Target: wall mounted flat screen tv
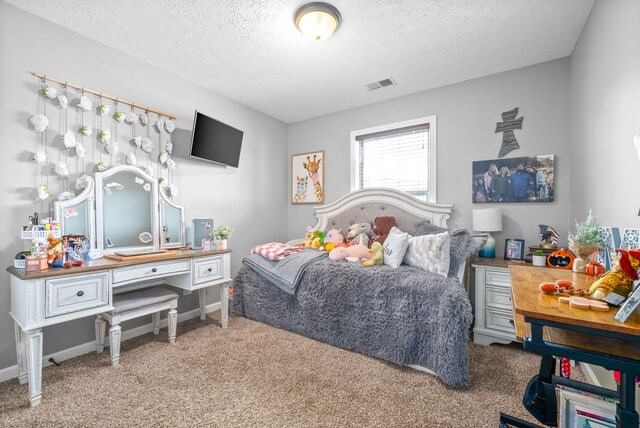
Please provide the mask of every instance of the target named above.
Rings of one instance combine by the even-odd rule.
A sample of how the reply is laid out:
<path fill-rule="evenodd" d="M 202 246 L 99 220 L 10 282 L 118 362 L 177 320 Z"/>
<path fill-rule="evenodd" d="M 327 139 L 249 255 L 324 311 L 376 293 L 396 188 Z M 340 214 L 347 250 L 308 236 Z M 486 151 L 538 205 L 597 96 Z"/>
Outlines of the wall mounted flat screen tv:
<path fill-rule="evenodd" d="M 234 167 L 238 167 L 243 136 L 244 132 L 237 129 L 196 111 L 195 113 L 193 127 L 190 152 L 190 157 L 215 163 Z"/>

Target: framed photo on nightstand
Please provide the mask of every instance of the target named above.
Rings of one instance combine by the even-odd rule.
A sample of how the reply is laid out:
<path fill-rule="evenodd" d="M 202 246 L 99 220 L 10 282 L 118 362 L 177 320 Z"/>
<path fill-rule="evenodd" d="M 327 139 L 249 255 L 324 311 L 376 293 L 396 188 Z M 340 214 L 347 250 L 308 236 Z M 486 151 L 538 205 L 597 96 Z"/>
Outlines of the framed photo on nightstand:
<path fill-rule="evenodd" d="M 520 239 L 506 239 L 505 241 L 504 260 L 524 260 L 524 240 Z"/>

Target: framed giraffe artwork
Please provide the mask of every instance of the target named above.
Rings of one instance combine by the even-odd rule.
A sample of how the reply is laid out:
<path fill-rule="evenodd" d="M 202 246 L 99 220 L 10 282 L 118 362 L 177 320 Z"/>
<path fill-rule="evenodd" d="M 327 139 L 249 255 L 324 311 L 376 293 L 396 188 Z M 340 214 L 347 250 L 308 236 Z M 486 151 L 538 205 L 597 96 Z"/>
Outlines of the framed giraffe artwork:
<path fill-rule="evenodd" d="M 292 204 L 320 204 L 324 203 L 324 172 L 325 160 L 324 151 L 317 151 L 315 152 L 296 154 L 292 155 L 291 182 L 291 200 Z"/>

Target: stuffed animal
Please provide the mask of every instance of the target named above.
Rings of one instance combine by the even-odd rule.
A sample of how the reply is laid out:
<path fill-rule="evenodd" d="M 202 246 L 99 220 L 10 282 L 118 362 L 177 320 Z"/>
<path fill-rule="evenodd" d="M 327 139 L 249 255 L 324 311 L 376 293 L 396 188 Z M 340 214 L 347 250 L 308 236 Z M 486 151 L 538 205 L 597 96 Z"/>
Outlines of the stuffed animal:
<path fill-rule="evenodd" d="M 371 256 L 367 247 L 363 245 L 359 244 L 355 244 L 348 247 L 337 247 L 332 250 L 329 254 L 329 259 L 337 261 L 342 260 L 355 261 L 359 261 L 363 259 L 369 259 Z"/>
<path fill-rule="evenodd" d="M 615 249 L 621 256 L 614 266 L 599 279 L 592 284 L 589 291 L 592 296 L 596 299 L 605 301 L 616 306 L 622 304 L 633 290 L 634 280 L 639 279 L 638 270 L 640 267 L 640 249 L 629 250 Z"/>
<path fill-rule="evenodd" d="M 334 244 L 335 244 L 335 246 L 343 245 L 344 243 L 344 238 L 342 234 L 341 233 L 341 229 L 330 229 L 326 234 L 324 238 L 324 243 L 326 244 L 330 242 Z"/>
<path fill-rule="evenodd" d="M 347 233 L 347 244 L 351 245 L 356 244 L 361 244 L 368 247 L 370 238 L 372 232 L 372 228 L 370 224 L 366 223 L 357 223 L 351 225 Z"/>
<path fill-rule="evenodd" d="M 377 216 L 374 221 L 373 232 L 375 237 L 374 241 L 383 244 L 387 237 L 391 229 L 395 224 L 395 218 L 392 216 Z"/>
<path fill-rule="evenodd" d="M 58 240 L 51 233 L 47 239 L 48 243 L 47 254 L 47 261 L 50 266 L 57 267 L 62 267 L 64 260 L 64 247 L 62 241 Z"/>
<path fill-rule="evenodd" d="M 383 264 L 384 251 L 382 245 L 378 242 L 373 242 L 369 251 L 371 257 L 368 259 L 364 258 L 360 261 L 364 264 L 363 265 L 367 267 L 376 266 L 382 266 Z"/>

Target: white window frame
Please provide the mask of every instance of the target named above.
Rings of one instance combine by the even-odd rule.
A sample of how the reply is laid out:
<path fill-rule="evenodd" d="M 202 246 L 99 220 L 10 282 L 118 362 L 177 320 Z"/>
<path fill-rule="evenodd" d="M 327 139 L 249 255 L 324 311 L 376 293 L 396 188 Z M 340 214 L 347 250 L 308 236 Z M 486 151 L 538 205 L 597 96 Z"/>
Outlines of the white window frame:
<path fill-rule="evenodd" d="M 351 170 L 350 185 L 351 191 L 359 190 L 358 184 L 359 170 L 359 144 L 356 140 L 357 136 L 424 124 L 429 124 L 429 168 L 428 187 L 427 189 L 429 197 L 427 202 L 437 203 L 437 196 L 436 192 L 437 188 L 436 180 L 437 176 L 437 126 L 436 115 L 432 115 L 425 117 L 398 122 L 357 130 L 351 132 L 350 168 Z"/>

